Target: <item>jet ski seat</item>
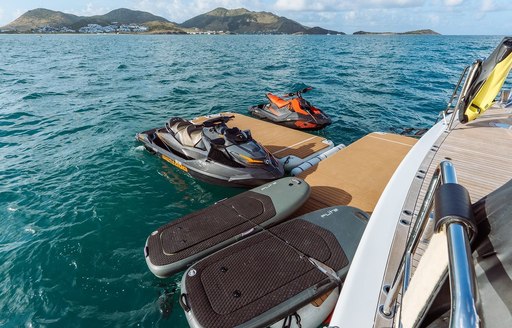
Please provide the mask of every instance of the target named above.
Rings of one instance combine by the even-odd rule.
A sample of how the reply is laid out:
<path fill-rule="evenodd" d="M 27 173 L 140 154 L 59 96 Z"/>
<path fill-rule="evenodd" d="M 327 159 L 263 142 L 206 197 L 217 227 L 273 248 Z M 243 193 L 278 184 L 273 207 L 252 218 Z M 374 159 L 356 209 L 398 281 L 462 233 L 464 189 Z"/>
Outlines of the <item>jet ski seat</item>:
<path fill-rule="evenodd" d="M 169 132 L 173 133 L 175 137 L 182 145 L 186 146 L 199 148 L 204 149 L 204 145 L 202 141 L 202 127 L 193 124 L 180 118 L 176 119 L 176 118 L 170 120 L 166 127 Z"/>
<path fill-rule="evenodd" d="M 224 130 L 224 135 L 225 135 L 227 139 L 234 143 L 239 143 L 246 142 L 251 139 L 250 138 L 250 133 L 246 132 L 247 131 L 242 131 L 238 128 L 236 127 L 232 127 L 234 128 L 229 128 Z"/>
<path fill-rule="evenodd" d="M 285 100 L 271 93 L 267 93 L 267 97 L 271 103 L 275 104 L 278 108 L 282 108 L 290 105 L 290 101 Z"/>
<path fill-rule="evenodd" d="M 310 106 L 306 106 L 303 99 L 294 98 L 291 102 L 290 110 L 298 113 L 304 115 L 308 115 L 309 113 L 305 110 L 302 108 L 310 108 Z"/>

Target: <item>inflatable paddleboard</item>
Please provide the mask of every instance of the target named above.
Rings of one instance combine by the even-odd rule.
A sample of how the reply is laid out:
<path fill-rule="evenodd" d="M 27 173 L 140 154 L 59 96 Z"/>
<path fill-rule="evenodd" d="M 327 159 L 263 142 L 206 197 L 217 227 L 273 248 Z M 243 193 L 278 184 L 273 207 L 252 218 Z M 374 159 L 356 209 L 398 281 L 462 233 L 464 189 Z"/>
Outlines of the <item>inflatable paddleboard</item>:
<path fill-rule="evenodd" d="M 250 190 L 228 199 L 223 200 L 207 208 L 173 221 L 159 228 L 148 237 L 145 247 L 145 259 L 150 270 L 158 277 L 166 277 L 184 269 L 194 262 L 216 251 L 265 228 L 280 222 L 288 217 L 302 205 L 309 198 L 310 189 L 309 185 L 299 178 L 287 177 L 266 184 Z"/>
<path fill-rule="evenodd" d="M 180 303 L 186 314 L 190 327 L 299 327 L 317 327 L 322 323 L 333 309 L 339 292 L 367 223 L 369 215 L 354 207 L 338 206 L 319 210 L 269 228 L 219 251 L 192 265 L 182 277 Z"/>

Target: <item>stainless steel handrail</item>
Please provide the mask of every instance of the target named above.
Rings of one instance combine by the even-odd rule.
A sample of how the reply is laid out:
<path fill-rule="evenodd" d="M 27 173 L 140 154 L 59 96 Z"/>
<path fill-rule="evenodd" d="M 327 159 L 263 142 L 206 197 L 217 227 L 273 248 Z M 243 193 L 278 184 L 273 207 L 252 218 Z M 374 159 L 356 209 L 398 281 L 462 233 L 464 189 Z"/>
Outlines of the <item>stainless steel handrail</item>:
<path fill-rule="evenodd" d="M 449 257 L 449 272 L 451 299 L 451 310 L 450 327 L 479 327 L 480 322 L 477 307 L 478 297 L 478 292 L 475 275 L 475 270 L 472 261 L 468 234 L 465 227 L 460 223 L 452 223 L 447 225 L 447 233 Z"/>
<path fill-rule="evenodd" d="M 427 224 L 429 213 L 432 212 L 434 195 L 441 181 L 442 175 L 442 169 L 446 162 L 442 162 L 436 169 L 429 185 L 423 202 L 420 209 L 416 220 L 409 238 L 407 244 L 404 256 L 399 266 L 399 270 L 391 287 L 381 311 L 386 316 L 392 316 L 395 302 L 402 287 L 407 287 L 409 282 L 409 277 L 411 270 L 411 264 L 412 254 L 414 254 Z"/>
<path fill-rule="evenodd" d="M 471 252 L 469 235 L 466 226 L 460 222 L 452 222 L 446 224 L 447 240 L 448 244 L 449 266 L 450 291 L 451 295 L 451 310 L 450 327 L 479 327 L 479 319 L 476 305 L 478 300 L 477 286 Z M 443 183 L 458 183 L 455 170 L 452 164 L 450 163 L 443 175 Z"/>
<path fill-rule="evenodd" d="M 454 109 L 451 119 L 448 126 L 448 130 L 451 130 L 456 117 L 458 112 L 461 110 L 460 106 L 463 99 L 467 96 L 468 90 L 480 68 L 481 62 L 480 60 L 476 60 L 469 68 L 469 72 L 463 86 Z M 468 69 L 468 67 L 465 67 L 462 77 Z"/>
<path fill-rule="evenodd" d="M 446 224 L 449 256 L 449 272 L 452 303 L 451 322 L 449 327 L 478 327 L 479 323 L 477 308 L 477 288 L 474 268 L 472 264 L 468 233 L 463 223 L 453 221 Z M 407 245 L 406 250 L 393 284 L 389 291 L 385 302 L 381 309 L 382 314 L 388 317 L 393 316 L 393 311 L 400 290 L 406 291 L 409 284 L 412 257 L 415 252 L 427 224 L 429 215 L 432 211 L 434 195 L 440 184 L 457 183 L 457 179 L 455 169 L 452 163 L 448 161 L 443 161 L 437 167 L 429 186 Z"/>
<path fill-rule="evenodd" d="M 453 108 L 452 105 L 453 101 L 457 95 L 458 90 L 466 73 L 470 67 L 469 65 L 465 67 L 455 87 L 451 97 L 444 112 L 445 114 L 449 114 L 449 110 Z"/>

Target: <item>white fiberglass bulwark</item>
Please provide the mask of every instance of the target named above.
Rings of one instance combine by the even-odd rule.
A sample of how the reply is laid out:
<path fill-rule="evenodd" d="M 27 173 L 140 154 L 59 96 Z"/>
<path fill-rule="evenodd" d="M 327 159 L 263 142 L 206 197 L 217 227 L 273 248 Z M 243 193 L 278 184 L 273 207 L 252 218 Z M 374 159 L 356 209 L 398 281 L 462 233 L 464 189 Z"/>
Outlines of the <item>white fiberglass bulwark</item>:
<path fill-rule="evenodd" d="M 343 287 L 331 321 L 330 326 L 347 327 L 372 327 L 379 306 L 378 302 L 389 254 L 402 209 L 411 185 L 421 164 L 435 142 L 446 129 L 445 121 L 440 121 L 429 130 L 415 145 L 402 161 L 385 188 L 378 202 L 366 228 L 356 253 Z M 450 117 L 446 117 L 448 122 Z"/>

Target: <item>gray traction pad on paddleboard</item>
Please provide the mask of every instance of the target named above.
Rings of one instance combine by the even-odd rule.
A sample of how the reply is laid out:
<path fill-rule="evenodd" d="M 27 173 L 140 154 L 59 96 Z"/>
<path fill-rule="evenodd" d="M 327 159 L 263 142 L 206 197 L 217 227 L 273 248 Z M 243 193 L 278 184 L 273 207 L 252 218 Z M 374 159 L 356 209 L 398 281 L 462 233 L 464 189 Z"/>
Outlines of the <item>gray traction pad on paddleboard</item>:
<path fill-rule="evenodd" d="M 188 215 L 161 227 L 149 237 L 147 246 L 150 260 L 154 265 L 167 265 L 186 258 L 192 255 L 207 249 L 227 239 L 249 230 L 275 216 L 275 209 L 270 197 L 254 192 L 248 191 L 202 210 Z"/>
<path fill-rule="evenodd" d="M 193 316 L 202 327 L 228 327 L 241 325 L 289 302 L 292 312 L 300 304 L 311 301 L 336 286 L 335 282 L 311 263 L 307 257 L 316 259 L 334 270 L 343 280 L 358 243 L 366 226 L 367 216 L 362 212 L 350 207 L 335 207 L 307 214 L 299 218 L 277 225 L 267 231 L 263 231 L 207 257 L 195 264 L 186 272 L 182 282 L 187 305 L 193 310 Z M 345 226 L 351 230 L 343 234 L 333 233 L 328 229 L 343 229 Z M 350 249 L 347 256 L 342 245 Z M 304 298 L 305 290 L 308 294 L 308 299 Z M 340 242 L 341 235 L 345 240 Z"/>

